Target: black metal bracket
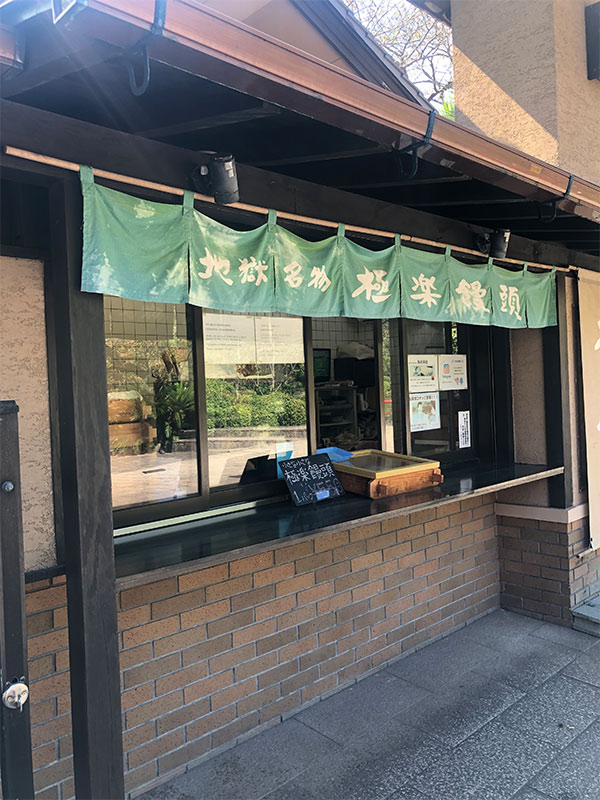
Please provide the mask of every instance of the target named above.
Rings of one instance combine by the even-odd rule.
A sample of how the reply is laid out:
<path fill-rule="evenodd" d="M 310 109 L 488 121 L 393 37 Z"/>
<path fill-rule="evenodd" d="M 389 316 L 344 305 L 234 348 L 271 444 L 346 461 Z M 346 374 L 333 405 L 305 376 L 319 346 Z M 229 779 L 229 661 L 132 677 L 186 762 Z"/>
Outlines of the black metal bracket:
<path fill-rule="evenodd" d="M 418 168 L 418 150 L 422 147 L 429 144 L 431 139 L 437 114 L 436 110 L 432 109 L 429 113 L 427 128 L 424 137 L 420 140 L 409 145 L 401 149 L 394 148 L 393 151 L 397 167 L 401 176 L 409 180 L 415 176 Z M 408 153 L 412 154 L 411 164 L 408 172 L 403 168 L 401 156 Z"/>
<path fill-rule="evenodd" d="M 558 205 L 559 201 L 566 199 L 569 197 L 572 186 L 574 176 L 570 173 L 568 184 L 566 190 L 563 194 L 547 204 L 539 204 L 538 214 L 541 221 L 545 224 L 550 224 L 556 220 Z M 551 208 L 551 213 L 549 217 L 544 217 L 542 213 L 542 208 L 547 205 Z"/>
<path fill-rule="evenodd" d="M 148 87 L 150 79 L 150 61 L 148 51 L 148 47 L 154 39 L 159 38 L 163 33 L 166 15 L 167 0 L 155 0 L 153 25 L 148 33 L 134 45 L 125 52 L 126 62 L 129 79 L 130 90 L 134 96 L 140 96 L 144 94 Z M 143 75 L 140 83 L 137 82 L 135 72 L 134 63 L 134 59 L 136 55 L 141 55 L 143 62 Z"/>

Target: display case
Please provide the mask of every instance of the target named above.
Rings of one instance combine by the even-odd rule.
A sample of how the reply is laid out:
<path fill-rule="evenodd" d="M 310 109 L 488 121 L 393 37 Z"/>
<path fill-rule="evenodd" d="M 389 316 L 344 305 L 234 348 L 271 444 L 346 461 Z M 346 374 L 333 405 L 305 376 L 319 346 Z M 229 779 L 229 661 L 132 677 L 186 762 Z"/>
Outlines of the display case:
<path fill-rule="evenodd" d="M 316 387 L 317 427 L 317 438 L 319 447 L 338 445 L 348 449 L 355 445 L 358 439 L 357 396 L 355 386 L 342 386 L 341 385 Z"/>
<path fill-rule="evenodd" d="M 439 462 L 437 461 L 372 449 L 356 451 L 348 460 L 334 463 L 345 490 L 376 499 L 380 497 L 415 491 L 438 485 L 443 481 Z"/>

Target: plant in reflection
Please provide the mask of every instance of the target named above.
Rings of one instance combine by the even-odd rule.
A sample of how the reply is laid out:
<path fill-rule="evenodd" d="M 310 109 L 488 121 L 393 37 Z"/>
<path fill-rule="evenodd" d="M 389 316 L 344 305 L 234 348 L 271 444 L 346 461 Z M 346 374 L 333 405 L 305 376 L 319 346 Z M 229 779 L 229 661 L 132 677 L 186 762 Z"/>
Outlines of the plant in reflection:
<path fill-rule="evenodd" d="M 266 382 L 259 379 L 239 381 L 232 379 L 209 378 L 206 382 L 207 424 L 209 429 L 253 427 L 289 427 L 306 425 L 306 415 L 303 382 L 300 378 L 304 370 L 303 364 L 298 371 L 293 369 L 294 365 L 284 365 L 293 368 L 278 375 L 277 388 L 273 390 L 271 376 Z"/>
<path fill-rule="evenodd" d="M 175 352 L 171 350 L 166 350 L 161 353 L 161 357 L 164 367 L 153 371 L 154 385 L 154 412 L 156 420 L 159 453 L 171 453 L 173 448 L 173 442 L 179 438 L 182 431 L 192 424 L 195 410 L 195 397 L 193 389 L 188 383 L 180 380 L 180 369 Z"/>

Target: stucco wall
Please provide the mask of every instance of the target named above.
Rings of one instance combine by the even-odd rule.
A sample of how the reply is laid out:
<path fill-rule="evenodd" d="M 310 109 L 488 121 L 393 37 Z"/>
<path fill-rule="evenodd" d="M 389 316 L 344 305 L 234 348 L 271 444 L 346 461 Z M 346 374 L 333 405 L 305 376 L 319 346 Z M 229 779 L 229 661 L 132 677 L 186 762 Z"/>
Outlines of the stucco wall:
<path fill-rule="evenodd" d="M 587 80 L 584 8 L 598 0 L 554 0 L 558 126 L 559 151 L 558 156 L 558 166 L 595 183 L 600 183 L 600 80 Z"/>
<path fill-rule="evenodd" d="M 20 408 L 19 425 L 21 477 L 25 559 L 26 571 L 56 564 L 51 456 L 43 274 L 43 264 L 38 261 L 0 257 L 0 266 L 2 313 L 0 317 L 0 396 L 6 400 L 15 400 Z"/>
<path fill-rule="evenodd" d="M 558 157 L 558 122 L 556 104 L 556 87 L 553 0 L 453 0 L 452 7 L 456 115 L 457 121 L 555 164 Z"/>
<path fill-rule="evenodd" d="M 600 123 L 600 82 L 587 80 L 584 9 L 592 0 L 452 0 L 456 113 L 457 121 L 594 182 L 600 182 L 600 150 L 597 133 Z"/>

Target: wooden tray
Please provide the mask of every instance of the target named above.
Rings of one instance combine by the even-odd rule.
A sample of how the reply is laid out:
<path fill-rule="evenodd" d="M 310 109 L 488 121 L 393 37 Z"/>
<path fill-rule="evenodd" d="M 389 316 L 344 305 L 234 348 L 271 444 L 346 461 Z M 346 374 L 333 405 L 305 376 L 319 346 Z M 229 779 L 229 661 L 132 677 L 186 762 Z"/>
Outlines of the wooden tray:
<path fill-rule="evenodd" d="M 367 496 L 372 499 L 416 491 L 443 483 L 443 476 L 441 472 L 439 462 L 377 450 L 364 450 L 355 452 L 349 461 L 334 464 L 342 484 L 347 491 Z M 371 469 L 364 464 L 373 463 Z"/>

